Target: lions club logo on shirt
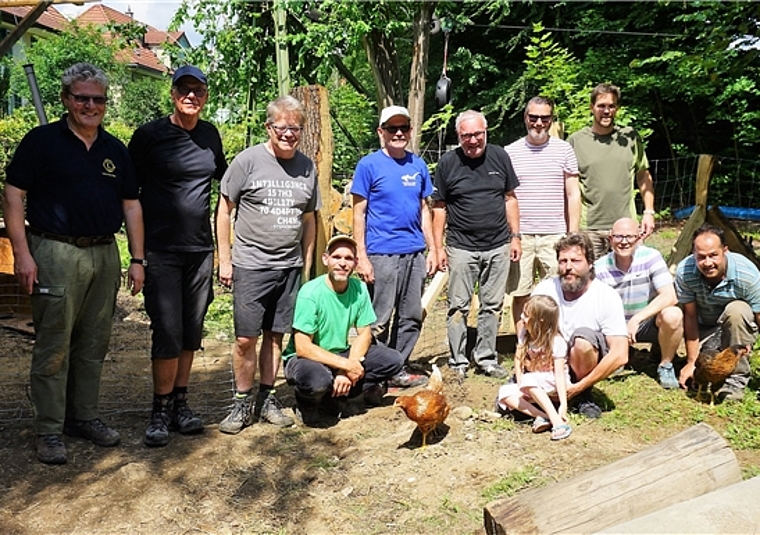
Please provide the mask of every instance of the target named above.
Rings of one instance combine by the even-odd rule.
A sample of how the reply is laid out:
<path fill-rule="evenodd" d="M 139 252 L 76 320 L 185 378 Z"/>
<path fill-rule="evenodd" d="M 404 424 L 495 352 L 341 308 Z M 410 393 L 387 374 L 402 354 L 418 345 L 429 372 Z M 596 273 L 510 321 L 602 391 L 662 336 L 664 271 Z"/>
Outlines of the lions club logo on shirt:
<path fill-rule="evenodd" d="M 103 160 L 102 166 L 105 172 L 103 174 L 110 177 L 115 177 L 114 173 L 116 166 L 114 162 L 109 158 Z"/>

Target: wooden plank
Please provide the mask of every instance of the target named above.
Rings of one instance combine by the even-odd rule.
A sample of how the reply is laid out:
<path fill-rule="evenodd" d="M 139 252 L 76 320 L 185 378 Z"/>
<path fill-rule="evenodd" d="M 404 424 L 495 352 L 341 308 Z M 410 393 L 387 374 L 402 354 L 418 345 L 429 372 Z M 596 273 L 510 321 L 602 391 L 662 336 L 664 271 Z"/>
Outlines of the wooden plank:
<path fill-rule="evenodd" d="M 667 262 L 670 269 L 671 273 L 675 273 L 675 269 L 680 261 L 682 260 L 692 252 L 692 237 L 694 232 L 705 223 L 706 217 L 706 207 L 697 205 L 692 213 L 681 232 L 672 249 Z"/>
<path fill-rule="evenodd" d="M 760 476 L 753 478 L 692 499 L 606 529 L 598 533 L 621 534 L 665 533 L 722 534 L 757 533 L 760 522 L 760 510 L 757 506 L 757 497 L 760 493 Z"/>
<path fill-rule="evenodd" d="M 717 163 L 717 158 L 713 155 L 700 155 L 698 162 L 697 175 L 696 179 L 695 202 L 696 206 L 701 206 L 706 207 L 708 203 L 709 184 L 714 170 Z"/>
<path fill-rule="evenodd" d="M 741 471 L 736 457 L 724 439 L 706 424 L 702 423 L 642 451 L 611 464 L 543 488 L 529 490 L 509 499 L 498 500 L 487 504 L 484 510 L 485 531 L 490 535 L 502 535 L 518 533 L 589 533 L 607 528 L 741 481 Z"/>
<path fill-rule="evenodd" d="M 439 271 L 435 275 L 422 296 L 423 320 L 430 312 L 440 294 L 443 290 L 448 280 L 448 272 L 444 271 Z"/>
<path fill-rule="evenodd" d="M 726 243 L 730 251 L 741 254 L 750 260 L 760 269 L 760 259 L 756 256 L 752 247 L 746 243 L 737 229 L 723 214 L 718 206 L 712 206 L 708 211 L 706 217 L 707 223 L 723 230 Z"/>

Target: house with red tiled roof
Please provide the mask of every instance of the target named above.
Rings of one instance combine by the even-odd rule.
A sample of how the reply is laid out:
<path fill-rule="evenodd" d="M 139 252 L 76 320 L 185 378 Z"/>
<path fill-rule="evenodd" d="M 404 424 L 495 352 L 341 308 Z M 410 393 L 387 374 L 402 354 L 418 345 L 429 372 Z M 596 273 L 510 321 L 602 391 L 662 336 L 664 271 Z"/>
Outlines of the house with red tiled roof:
<path fill-rule="evenodd" d="M 18 55 L 18 52 L 23 44 L 30 44 L 34 39 L 43 38 L 51 33 L 57 33 L 63 30 L 69 22 L 57 9 L 51 5 L 47 9 L 24 34 L 19 43 L 14 46 L 14 55 Z M 33 10 L 34 6 L 18 6 L 16 7 L 4 7 L 0 8 L 0 41 L 15 28 L 29 12 Z"/>
<path fill-rule="evenodd" d="M 132 47 L 123 51 L 123 59 L 139 73 L 158 77 L 169 73 L 171 65 L 169 56 L 165 51 L 165 45 L 172 44 L 184 48 L 190 48 L 190 44 L 184 32 L 166 32 L 144 23 L 135 20 L 131 12 L 124 13 L 102 4 L 97 4 L 92 6 L 75 18 L 76 22 L 82 26 L 92 25 L 97 27 L 134 24 L 145 30 L 141 40 L 132 43 Z M 106 33 L 107 38 L 110 33 Z"/>

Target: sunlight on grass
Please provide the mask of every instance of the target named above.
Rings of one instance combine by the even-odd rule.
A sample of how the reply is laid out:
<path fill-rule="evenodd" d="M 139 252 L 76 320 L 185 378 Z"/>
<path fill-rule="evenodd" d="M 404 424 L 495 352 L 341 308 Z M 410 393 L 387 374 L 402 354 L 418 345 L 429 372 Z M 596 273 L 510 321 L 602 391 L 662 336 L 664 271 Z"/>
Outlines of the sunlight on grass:
<path fill-rule="evenodd" d="M 533 465 L 528 465 L 520 469 L 511 473 L 506 477 L 483 490 L 481 494 L 484 499 L 488 502 L 501 498 L 511 497 L 518 492 L 527 488 L 539 487 L 546 483 L 544 478 L 540 476 L 540 472 L 539 468 Z"/>

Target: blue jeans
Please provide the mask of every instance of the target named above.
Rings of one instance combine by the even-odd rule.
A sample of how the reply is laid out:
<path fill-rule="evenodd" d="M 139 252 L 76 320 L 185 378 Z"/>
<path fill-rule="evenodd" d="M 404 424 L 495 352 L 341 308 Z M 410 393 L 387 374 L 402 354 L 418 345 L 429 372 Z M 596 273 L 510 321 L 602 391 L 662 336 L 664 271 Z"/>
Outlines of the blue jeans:
<path fill-rule="evenodd" d="M 496 340 L 510 266 L 509 251 L 509 243 L 488 251 L 470 251 L 447 247 L 449 271 L 448 293 L 449 305 L 447 321 L 448 336 L 451 353 L 449 360 L 449 366 L 466 367 L 469 363 L 466 353 L 467 333 L 467 321 L 473 292 L 477 282 L 480 305 L 477 324 L 477 338 L 473 354 L 473 362 L 482 369 L 497 363 Z"/>
<path fill-rule="evenodd" d="M 400 352 L 406 362 L 409 358 L 419 337 L 422 324 L 422 307 L 421 300 L 423 293 L 426 268 L 424 251 L 415 253 L 395 255 L 368 255 L 373 268 L 375 281 L 369 288 L 373 307 L 378 320 L 372 325 L 373 334 L 377 341 Z"/>

